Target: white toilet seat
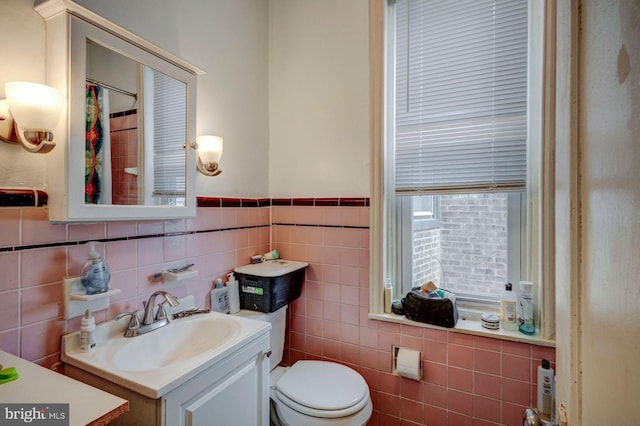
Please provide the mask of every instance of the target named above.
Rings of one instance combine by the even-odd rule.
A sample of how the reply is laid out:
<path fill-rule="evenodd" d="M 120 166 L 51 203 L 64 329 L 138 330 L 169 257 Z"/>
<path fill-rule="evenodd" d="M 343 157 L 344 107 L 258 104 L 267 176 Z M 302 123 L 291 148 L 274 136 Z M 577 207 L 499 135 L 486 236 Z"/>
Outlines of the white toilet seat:
<path fill-rule="evenodd" d="M 284 372 L 272 386 L 273 390 L 272 396 L 279 412 L 289 419 L 295 418 L 297 420 L 287 422 L 292 425 L 304 420 L 304 424 L 366 424 L 371 414 L 372 406 L 368 386 L 362 376 L 353 369 L 333 362 L 319 361 L 298 361 Z"/>
<path fill-rule="evenodd" d="M 275 410 L 277 413 L 277 419 L 273 424 L 280 426 L 366 426 L 372 414 L 372 403 L 370 398 L 366 398 L 366 404 L 362 410 L 349 416 L 336 418 L 321 418 L 302 414 L 282 403 L 278 400 L 274 400 Z"/>
<path fill-rule="evenodd" d="M 366 406 L 368 399 L 363 397 L 356 405 L 339 410 L 324 410 L 302 405 L 276 390 L 276 396 L 279 401 L 282 402 L 292 409 L 300 413 L 310 416 L 322 418 L 334 418 L 345 417 L 356 413 Z"/>

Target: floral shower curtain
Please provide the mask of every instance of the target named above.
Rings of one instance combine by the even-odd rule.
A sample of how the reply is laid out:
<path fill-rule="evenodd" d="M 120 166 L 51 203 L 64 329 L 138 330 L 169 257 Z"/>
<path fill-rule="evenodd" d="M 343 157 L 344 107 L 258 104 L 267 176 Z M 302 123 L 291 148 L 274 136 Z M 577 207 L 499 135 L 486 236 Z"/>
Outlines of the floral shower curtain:
<path fill-rule="evenodd" d="M 91 84 L 86 84 L 86 133 L 85 156 L 85 203 L 94 204 L 111 204 L 111 175 L 109 119 L 107 90 L 99 86 Z"/>

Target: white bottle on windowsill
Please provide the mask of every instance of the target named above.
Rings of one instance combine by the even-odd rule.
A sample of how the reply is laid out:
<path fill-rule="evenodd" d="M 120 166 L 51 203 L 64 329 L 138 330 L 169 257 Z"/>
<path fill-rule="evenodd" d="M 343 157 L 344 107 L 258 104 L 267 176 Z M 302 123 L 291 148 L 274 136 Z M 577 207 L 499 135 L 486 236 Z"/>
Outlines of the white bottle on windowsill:
<path fill-rule="evenodd" d="M 391 307 L 392 305 L 392 286 L 390 278 L 386 278 L 384 282 L 384 295 L 383 299 L 384 303 L 384 312 L 387 313 L 391 313 L 392 311 Z"/>
<path fill-rule="evenodd" d="M 506 330 L 517 330 L 516 296 L 512 289 L 512 284 L 508 282 L 505 286 L 505 289 L 502 293 L 500 298 L 501 312 L 501 318 L 500 323 L 502 328 Z"/>

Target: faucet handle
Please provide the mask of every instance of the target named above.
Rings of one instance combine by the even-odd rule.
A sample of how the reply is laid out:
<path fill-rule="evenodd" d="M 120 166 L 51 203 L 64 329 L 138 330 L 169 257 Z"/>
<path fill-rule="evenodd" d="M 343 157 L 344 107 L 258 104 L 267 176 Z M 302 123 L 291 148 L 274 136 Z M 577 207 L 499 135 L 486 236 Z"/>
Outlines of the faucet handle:
<path fill-rule="evenodd" d="M 161 320 L 168 319 L 167 317 L 167 313 L 165 307 L 165 302 L 163 302 L 158 305 L 158 308 L 156 312 L 155 319 L 156 321 Z"/>
<path fill-rule="evenodd" d="M 136 311 L 131 311 L 133 312 L 122 312 L 116 315 L 113 319 L 117 321 L 127 316 L 131 316 L 128 326 L 128 329 L 131 330 L 140 328 L 140 322 Z"/>

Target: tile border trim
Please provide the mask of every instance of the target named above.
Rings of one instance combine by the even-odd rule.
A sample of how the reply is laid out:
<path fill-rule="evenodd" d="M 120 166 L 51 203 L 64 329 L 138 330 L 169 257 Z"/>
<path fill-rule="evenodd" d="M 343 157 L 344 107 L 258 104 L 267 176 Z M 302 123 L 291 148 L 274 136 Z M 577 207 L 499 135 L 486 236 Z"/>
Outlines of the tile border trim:
<path fill-rule="evenodd" d="M 304 227 L 328 228 L 352 229 L 370 229 L 370 226 L 346 225 L 342 225 L 320 224 L 306 224 L 292 223 L 272 222 L 272 226 L 281 226 Z"/>
<path fill-rule="evenodd" d="M 276 206 L 313 206 L 317 207 L 322 206 L 359 207 L 370 207 L 370 201 L 369 197 L 315 197 L 317 198 L 309 197 L 301 197 L 297 198 L 271 198 L 271 205 Z"/>
<path fill-rule="evenodd" d="M 219 197 L 197 196 L 197 207 L 258 207 L 281 206 L 314 206 L 367 207 L 371 206 L 369 197 L 309 197 L 287 198 L 270 198 L 262 197 L 258 198 L 224 197 Z M 22 189 L 0 188 L 0 207 L 43 207 L 47 205 L 48 200 L 48 196 L 46 192 L 42 190 L 30 189 Z"/>
<path fill-rule="evenodd" d="M 86 244 L 91 241 L 102 243 L 121 241 L 127 241 L 154 238 L 159 238 L 218 232 L 261 228 L 270 227 L 272 224 L 264 224 L 262 225 L 257 225 L 221 228 L 216 228 L 200 230 L 194 230 L 175 232 L 176 231 L 152 234 L 136 235 L 117 237 L 98 238 L 83 240 L 64 241 L 58 242 L 23 245 L 0 247 L 0 253 L 7 252 L 16 252 L 25 250 L 82 245 Z"/>
<path fill-rule="evenodd" d="M 29 189 L 12 189 L 2 188 L 0 191 L 0 207 L 43 207 L 47 205 L 48 197 L 47 193 L 41 190 Z"/>
<path fill-rule="evenodd" d="M 310 197 L 288 198 L 241 198 L 219 197 L 211 197 L 197 196 L 197 207 L 256 207 L 279 206 L 329 206 L 352 207 L 369 207 L 370 201 L 368 197 L 326 197 L 314 198 Z"/>

